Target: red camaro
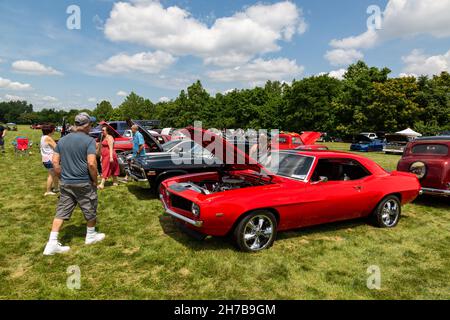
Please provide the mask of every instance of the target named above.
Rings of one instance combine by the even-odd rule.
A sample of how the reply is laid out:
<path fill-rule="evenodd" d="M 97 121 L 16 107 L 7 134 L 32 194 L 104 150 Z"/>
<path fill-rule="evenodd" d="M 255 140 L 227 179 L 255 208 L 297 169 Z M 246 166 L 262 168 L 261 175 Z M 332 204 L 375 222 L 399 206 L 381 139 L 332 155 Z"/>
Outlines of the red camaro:
<path fill-rule="evenodd" d="M 232 235 L 236 244 L 241 250 L 250 252 L 262 250 L 271 246 L 279 231 L 349 219 L 364 217 L 371 217 L 377 226 L 386 228 L 395 227 L 400 217 L 401 205 L 413 201 L 419 193 L 420 184 L 413 174 L 394 171 L 389 174 L 377 164 L 365 157 L 342 152 L 320 151 L 282 151 L 274 152 L 264 160 L 265 166 L 258 164 L 218 136 L 213 139 L 204 139 L 203 146 L 215 155 L 218 160 L 229 163 L 229 153 L 234 151 L 233 159 L 242 158 L 246 161 L 223 164 L 222 168 L 214 172 L 185 175 L 167 180 L 162 183 L 160 197 L 167 213 L 175 218 L 177 222 L 192 234 L 202 237 L 208 235 L 217 236 Z M 208 148 L 208 140 L 221 143 L 223 148 Z"/>

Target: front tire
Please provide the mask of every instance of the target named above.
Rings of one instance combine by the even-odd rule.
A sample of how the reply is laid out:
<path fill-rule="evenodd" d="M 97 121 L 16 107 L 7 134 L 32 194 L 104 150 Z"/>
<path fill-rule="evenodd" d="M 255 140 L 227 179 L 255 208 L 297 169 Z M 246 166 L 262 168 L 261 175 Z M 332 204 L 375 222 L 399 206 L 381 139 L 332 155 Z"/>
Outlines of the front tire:
<path fill-rule="evenodd" d="M 375 226 L 382 228 L 392 228 L 397 225 L 401 215 L 401 203 L 398 197 L 393 195 L 391 195 L 386 197 L 379 203 L 374 211 L 372 216 L 372 220 Z"/>
<path fill-rule="evenodd" d="M 257 252 L 269 248 L 273 243 L 277 234 L 277 220 L 272 212 L 265 210 L 258 210 L 244 217 L 236 226 L 233 233 L 233 240 L 239 249 L 245 252 Z"/>

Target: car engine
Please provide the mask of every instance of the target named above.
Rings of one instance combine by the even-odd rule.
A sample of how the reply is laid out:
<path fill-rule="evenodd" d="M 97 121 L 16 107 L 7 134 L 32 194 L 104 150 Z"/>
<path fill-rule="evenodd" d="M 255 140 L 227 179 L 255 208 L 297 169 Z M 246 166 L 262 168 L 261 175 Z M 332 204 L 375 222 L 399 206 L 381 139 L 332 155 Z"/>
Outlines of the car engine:
<path fill-rule="evenodd" d="M 213 193 L 226 191 L 235 189 L 239 189 L 253 186 L 263 184 L 262 182 L 256 183 L 252 183 L 248 181 L 243 177 L 239 176 L 222 176 L 219 181 L 215 180 L 206 180 L 196 183 L 196 185 L 203 189 L 207 193 Z"/>

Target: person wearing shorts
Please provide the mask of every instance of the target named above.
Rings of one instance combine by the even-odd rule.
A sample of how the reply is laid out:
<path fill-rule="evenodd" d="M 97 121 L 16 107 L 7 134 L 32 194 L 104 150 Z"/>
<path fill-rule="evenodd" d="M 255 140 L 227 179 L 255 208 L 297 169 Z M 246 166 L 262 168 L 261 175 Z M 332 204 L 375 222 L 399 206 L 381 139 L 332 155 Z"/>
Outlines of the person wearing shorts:
<path fill-rule="evenodd" d="M 74 130 L 69 134 L 60 139 L 56 147 L 52 162 L 55 172 L 61 178 L 60 189 L 60 198 L 56 210 L 56 214 L 53 222 L 49 240 L 44 250 L 44 255 L 52 255 L 69 251 L 71 247 L 65 246 L 58 242 L 58 238 L 59 232 L 64 222 L 70 219 L 75 208 L 79 206 L 87 222 L 87 232 L 85 240 L 85 244 L 89 245 L 103 240 L 106 234 L 96 232 L 98 199 L 97 194 L 97 168 L 95 140 L 88 135 L 95 118 L 90 117 L 87 113 L 81 113 L 75 117 L 75 123 Z"/>
<path fill-rule="evenodd" d="M 4 144 L 4 139 L 6 135 L 7 130 L 4 126 L 0 125 L 0 149 L 2 153 L 5 153 Z"/>
<path fill-rule="evenodd" d="M 58 178 L 55 173 L 52 162 L 54 151 L 56 147 L 56 143 L 52 136 L 55 131 L 55 125 L 44 125 L 42 128 L 43 135 L 40 142 L 40 151 L 41 153 L 43 166 L 47 169 L 48 175 L 46 185 L 46 191 L 43 196 L 55 196 L 58 189 Z"/>

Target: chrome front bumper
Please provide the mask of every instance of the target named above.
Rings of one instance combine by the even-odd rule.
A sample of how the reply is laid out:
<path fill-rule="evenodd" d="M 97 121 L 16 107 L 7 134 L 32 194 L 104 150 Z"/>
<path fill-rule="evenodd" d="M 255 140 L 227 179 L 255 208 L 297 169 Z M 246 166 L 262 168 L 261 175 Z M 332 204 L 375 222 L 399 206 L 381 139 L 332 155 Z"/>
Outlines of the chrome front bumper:
<path fill-rule="evenodd" d="M 421 191 L 422 194 L 434 195 L 445 196 L 450 196 L 450 190 L 437 189 L 431 188 L 422 188 Z"/>
<path fill-rule="evenodd" d="M 169 209 L 164 200 L 163 196 L 161 195 L 160 194 L 160 199 L 163 204 L 165 212 L 173 217 L 174 217 L 185 222 L 190 224 L 196 227 L 202 227 L 203 225 L 203 221 L 199 221 L 188 218 Z"/>

